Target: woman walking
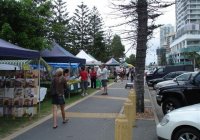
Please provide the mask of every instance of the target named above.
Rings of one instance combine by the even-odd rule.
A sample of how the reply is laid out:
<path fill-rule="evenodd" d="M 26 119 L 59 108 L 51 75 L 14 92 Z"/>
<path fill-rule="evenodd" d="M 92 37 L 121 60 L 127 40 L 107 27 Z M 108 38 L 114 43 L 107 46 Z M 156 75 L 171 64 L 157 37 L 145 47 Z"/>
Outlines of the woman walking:
<path fill-rule="evenodd" d="M 63 75 L 63 69 L 59 68 L 56 71 L 55 76 L 52 81 L 51 88 L 52 99 L 52 103 L 53 107 L 52 106 L 53 114 L 53 127 L 55 130 L 58 126 L 57 125 L 57 108 L 58 104 L 60 106 L 63 122 L 64 123 L 65 123 L 69 120 L 65 118 L 65 113 L 64 108 L 65 106 L 64 91 L 67 86 L 67 81 L 65 77 Z"/>

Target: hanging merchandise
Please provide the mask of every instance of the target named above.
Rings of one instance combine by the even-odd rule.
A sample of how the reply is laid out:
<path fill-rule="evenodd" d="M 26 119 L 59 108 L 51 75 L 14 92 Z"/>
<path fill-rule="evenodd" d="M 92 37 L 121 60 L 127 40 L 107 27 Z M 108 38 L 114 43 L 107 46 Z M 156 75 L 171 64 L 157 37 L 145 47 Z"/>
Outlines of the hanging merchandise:
<path fill-rule="evenodd" d="M 36 70 L 30 71 L 32 70 L 28 70 L 24 71 L 21 70 L 17 71 L 0 71 L 0 117 L 5 116 L 19 117 L 26 116 L 30 117 L 36 114 L 37 114 L 37 108 L 38 88 L 38 79 L 37 74 L 38 76 L 38 71 Z"/>

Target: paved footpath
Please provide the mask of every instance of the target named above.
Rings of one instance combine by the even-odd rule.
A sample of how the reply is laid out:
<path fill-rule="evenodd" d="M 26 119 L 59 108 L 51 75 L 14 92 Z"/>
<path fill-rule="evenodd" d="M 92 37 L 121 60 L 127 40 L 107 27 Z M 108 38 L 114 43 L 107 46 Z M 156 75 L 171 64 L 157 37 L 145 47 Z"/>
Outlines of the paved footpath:
<path fill-rule="evenodd" d="M 102 91 L 98 91 L 86 97 L 76 103 L 66 107 L 66 114 L 69 118 L 69 122 L 66 124 L 62 124 L 61 116 L 59 114 L 58 124 L 58 128 L 53 130 L 52 126 L 52 115 L 49 116 L 37 123 L 24 129 L 4 139 L 6 140 L 10 139 L 17 140 L 114 140 L 114 127 L 115 119 L 121 110 L 125 101 L 126 100 L 130 89 L 124 89 L 126 81 L 122 82 L 124 83 L 119 82 L 110 85 L 108 89 L 108 95 L 101 95 Z M 142 119 L 136 121 L 136 126 L 133 130 L 133 140 L 156 140 L 155 125 L 155 120 L 146 120 Z M 151 104 L 148 93 L 145 93 L 145 101 L 147 106 L 151 107 Z"/>

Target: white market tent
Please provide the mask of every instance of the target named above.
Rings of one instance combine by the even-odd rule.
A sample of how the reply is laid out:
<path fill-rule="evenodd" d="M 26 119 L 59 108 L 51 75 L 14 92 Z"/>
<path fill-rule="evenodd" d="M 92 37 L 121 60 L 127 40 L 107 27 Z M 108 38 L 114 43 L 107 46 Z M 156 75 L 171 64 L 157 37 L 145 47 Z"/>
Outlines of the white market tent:
<path fill-rule="evenodd" d="M 94 57 L 89 54 L 88 54 L 83 50 L 82 50 L 75 56 L 81 58 L 86 59 L 86 65 L 101 65 L 101 61 L 96 60 Z"/>

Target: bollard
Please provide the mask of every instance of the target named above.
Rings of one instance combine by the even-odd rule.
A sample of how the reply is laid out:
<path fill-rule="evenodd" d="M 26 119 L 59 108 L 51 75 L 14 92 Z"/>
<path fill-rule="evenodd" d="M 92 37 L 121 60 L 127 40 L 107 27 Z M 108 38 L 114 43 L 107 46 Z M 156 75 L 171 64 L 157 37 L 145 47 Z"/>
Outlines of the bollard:
<path fill-rule="evenodd" d="M 129 100 L 128 98 L 124 104 L 124 113 L 126 116 L 129 122 L 131 122 L 133 118 L 132 115 L 133 117 L 133 108 L 132 110 L 133 105 L 130 99 Z"/>
<path fill-rule="evenodd" d="M 130 134 L 129 128 L 130 128 L 128 123 L 129 123 L 125 115 L 124 114 L 120 114 L 115 120 L 115 140 L 132 140 L 130 139 L 130 135 L 129 132 Z"/>
<path fill-rule="evenodd" d="M 133 119 L 132 117 L 133 122 L 133 126 L 135 126 L 136 116 L 136 94 L 135 89 L 131 89 L 128 96 L 128 100 L 129 98 L 133 104 L 132 108 L 133 110 L 133 117 L 132 115 Z"/>
<path fill-rule="evenodd" d="M 132 128 L 133 124 L 132 126 L 133 120 L 133 108 L 132 110 L 133 105 L 130 99 L 127 99 L 125 103 L 124 104 L 124 113 L 128 120 L 129 124 L 129 130 L 128 130 L 130 135 L 130 139 L 132 139 Z"/>

